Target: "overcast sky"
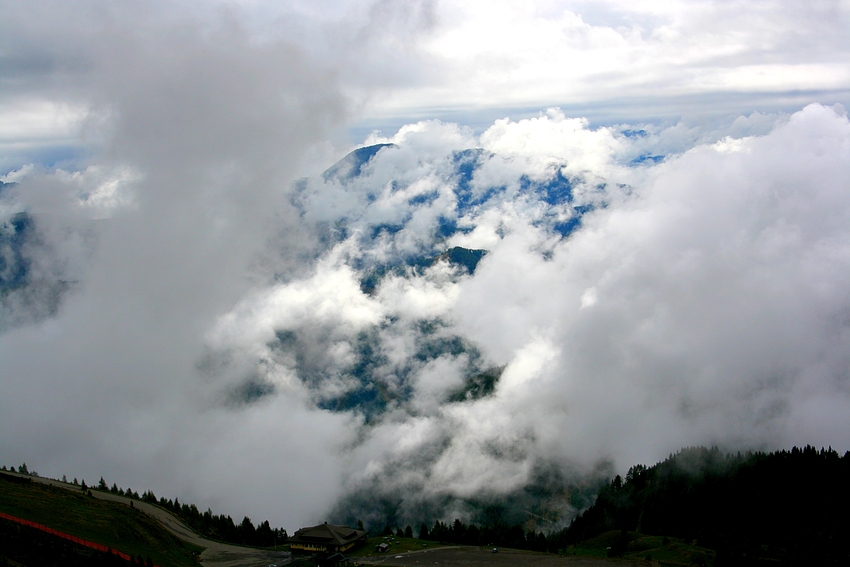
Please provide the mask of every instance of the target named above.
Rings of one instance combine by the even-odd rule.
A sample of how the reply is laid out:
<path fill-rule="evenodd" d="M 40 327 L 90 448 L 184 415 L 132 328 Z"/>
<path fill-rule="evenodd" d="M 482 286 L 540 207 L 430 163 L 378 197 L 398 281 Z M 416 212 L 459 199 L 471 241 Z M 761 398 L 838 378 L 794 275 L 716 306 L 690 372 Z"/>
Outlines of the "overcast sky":
<path fill-rule="evenodd" d="M 463 499 L 509 494 L 530 483 L 542 463 L 553 463 L 579 477 L 600 468 L 621 473 L 637 462 L 651 464 L 684 445 L 717 444 L 730 449 L 768 449 L 808 443 L 850 450 L 850 125 L 850 2 L 460 2 L 438 1 L 186 2 L 0 1 L 0 182 L 0 241 L 0 465 L 27 464 L 42 474 L 107 480 L 292 529 L 328 519 L 348 495 L 364 491 L 422 496 L 399 506 L 411 515 L 430 499 L 459 503 L 435 513 L 463 513 Z M 473 276 L 439 263 L 423 272 L 388 275 L 370 295 L 359 284 L 368 266 L 437 255 L 452 245 L 489 250 Z M 382 355 L 369 365 L 370 379 L 390 400 L 377 418 L 358 406 L 330 410 L 327 402 L 359 387 L 351 376 L 365 341 Z M 321 177 L 321 172 L 356 146 L 390 142 L 353 181 Z M 460 403 L 446 402 L 471 369 L 504 368 L 493 395 Z M 478 205 L 459 209 L 457 152 L 481 149 L 469 185 Z M 465 350 L 421 359 L 424 320 Z M 569 179 L 571 201 L 553 203 L 526 188 Z M 566 236 L 556 228 L 582 214 L 578 229 Z M 437 237 L 436 227 L 449 218 L 459 232 Z"/>

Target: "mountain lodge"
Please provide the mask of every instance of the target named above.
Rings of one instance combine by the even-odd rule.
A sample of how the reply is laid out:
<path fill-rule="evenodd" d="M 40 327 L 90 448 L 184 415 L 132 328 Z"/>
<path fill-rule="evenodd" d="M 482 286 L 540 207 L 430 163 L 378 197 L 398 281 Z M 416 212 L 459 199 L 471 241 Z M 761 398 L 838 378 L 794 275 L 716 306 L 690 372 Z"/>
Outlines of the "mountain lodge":
<path fill-rule="evenodd" d="M 296 531 L 287 541 L 293 551 L 297 550 L 315 553 L 341 553 L 366 540 L 366 532 L 345 526 L 338 526 L 326 523 L 315 526 L 302 528 Z"/>

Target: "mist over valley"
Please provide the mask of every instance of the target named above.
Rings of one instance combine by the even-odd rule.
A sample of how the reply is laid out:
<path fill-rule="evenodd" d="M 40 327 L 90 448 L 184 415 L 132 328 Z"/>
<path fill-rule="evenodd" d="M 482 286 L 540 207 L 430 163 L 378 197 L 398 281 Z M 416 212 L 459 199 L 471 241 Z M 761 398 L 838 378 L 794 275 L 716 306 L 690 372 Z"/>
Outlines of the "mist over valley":
<path fill-rule="evenodd" d="M 145 1 L 131 8 L 81 0 L 64 5 L 0 3 L 0 464 L 27 462 L 44 476 L 113 479 L 237 517 L 248 515 L 289 531 L 326 521 L 377 530 L 458 520 L 468 525 L 520 525 L 533 532 L 562 533 L 636 464 L 652 466 L 688 447 L 713 447 L 724 456 L 811 446 L 850 450 L 850 135 L 845 2 L 802 9 L 774 1 L 770 18 L 745 4 L 661 7 L 555 2 L 535 7 L 424 2 L 255 3 L 217 2 L 208 7 Z"/>

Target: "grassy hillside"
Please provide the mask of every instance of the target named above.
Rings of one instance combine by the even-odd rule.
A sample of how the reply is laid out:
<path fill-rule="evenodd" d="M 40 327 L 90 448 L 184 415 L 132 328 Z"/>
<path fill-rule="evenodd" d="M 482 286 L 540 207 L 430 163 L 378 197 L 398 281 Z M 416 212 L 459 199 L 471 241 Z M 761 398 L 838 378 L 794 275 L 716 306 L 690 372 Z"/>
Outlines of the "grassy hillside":
<path fill-rule="evenodd" d="M 694 544 L 687 543 L 680 539 L 658 536 L 649 536 L 635 532 L 609 531 L 565 548 L 561 553 L 568 555 L 599 557 L 617 556 L 624 559 L 653 561 L 664 566 L 689 565 L 712 566 L 716 554 L 713 550 L 704 548 Z"/>
<path fill-rule="evenodd" d="M 203 549 L 184 542 L 169 533 L 155 521 L 137 510 L 123 504 L 94 499 L 82 493 L 32 482 L 25 483 L 11 482 L 0 475 L 0 511 L 15 516 L 36 522 L 60 531 L 116 549 L 133 556 L 151 557 L 157 565 L 178 567 L 195 565 L 192 554 L 199 554 Z"/>

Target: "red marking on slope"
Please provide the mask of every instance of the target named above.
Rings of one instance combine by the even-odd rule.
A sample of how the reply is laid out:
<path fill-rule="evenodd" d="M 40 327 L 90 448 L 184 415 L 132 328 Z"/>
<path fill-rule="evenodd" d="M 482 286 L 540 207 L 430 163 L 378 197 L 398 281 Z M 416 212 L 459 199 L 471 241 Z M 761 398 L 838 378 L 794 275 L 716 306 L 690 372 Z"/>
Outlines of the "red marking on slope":
<path fill-rule="evenodd" d="M 31 521 L 13 516 L 0 512 L 0 519 L 5 519 L 30 527 L 34 528 L 47 533 L 96 550 L 117 555 L 131 563 L 134 558 L 127 554 L 100 544 L 83 539 L 48 527 Z"/>

